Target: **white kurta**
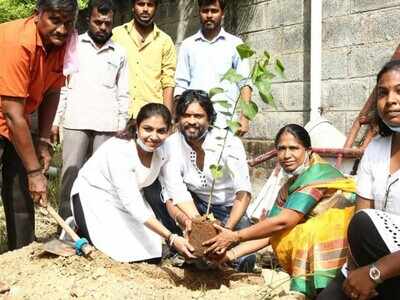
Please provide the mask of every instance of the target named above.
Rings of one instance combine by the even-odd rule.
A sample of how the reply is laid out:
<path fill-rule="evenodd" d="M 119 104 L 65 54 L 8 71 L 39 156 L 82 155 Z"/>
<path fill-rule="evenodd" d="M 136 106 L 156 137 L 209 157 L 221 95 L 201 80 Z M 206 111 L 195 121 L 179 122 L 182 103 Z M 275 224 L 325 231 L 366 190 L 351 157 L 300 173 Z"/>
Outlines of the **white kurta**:
<path fill-rule="evenodd" d="M 144 223 L 150 218 L 155 216 L 152 209 L 142 196 L 142 189 L 152 184 L 157 177 L 163 164 L 167 160 L 163 146 L 154 152 L 150 169 L 143 166 L 138 156 L 135 142 L 116 138 L 112 138 L 101 146 L 81 169 L 73 186 L 71 195 L 79 194 L 86 222 L 90 237 L 95 247 L 115 260 L 123 262 L 128 262 L 149 259 L 161 256 L 161 237 L 146 227 Z"/>
<path fill-rule="evenodd" d="M 392 253 L 400 250 L 400 169 L 390 175 L 390 162 L 391 156 L 392 136 L 386 137 L 378 136 L 370 143 L 366 149 L 360 164 L 357 179 L 357 194 L 362 197 L 374 201 L 374 209 L 370 209 L 364 210 L 372 220 L 382 238 Z"/>

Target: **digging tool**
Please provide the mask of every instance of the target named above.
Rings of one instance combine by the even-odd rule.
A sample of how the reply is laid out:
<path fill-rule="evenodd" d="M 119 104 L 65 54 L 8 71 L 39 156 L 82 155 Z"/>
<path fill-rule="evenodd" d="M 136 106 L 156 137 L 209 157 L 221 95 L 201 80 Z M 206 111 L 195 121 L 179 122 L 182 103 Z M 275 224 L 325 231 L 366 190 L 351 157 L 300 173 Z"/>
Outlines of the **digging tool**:
<path fill-rule="evenodd" d="M 85 238 L 80 238 L 75 232 L 59 215 L 49 204 L 46 208 L 47 211 L 72 239 L 74 243 L 70 242 L 58 240 L 53 240 L 47 243 L 43 247 L 45 251 L 58 255 L 65 256 L 69 256 L 75 254 L 86 256 L 89 256 L 94 249 L 88 242 Z"/>

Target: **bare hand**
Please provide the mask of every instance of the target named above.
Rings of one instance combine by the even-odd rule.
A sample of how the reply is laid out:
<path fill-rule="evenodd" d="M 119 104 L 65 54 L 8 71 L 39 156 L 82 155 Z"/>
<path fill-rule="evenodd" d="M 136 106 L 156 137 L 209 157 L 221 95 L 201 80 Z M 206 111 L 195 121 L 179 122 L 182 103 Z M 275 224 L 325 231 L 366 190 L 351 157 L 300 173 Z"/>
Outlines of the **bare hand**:
<path fill-rule="evenodd" d="M 192 253 L 194 250 L 193 246 L 184 238 L 180 236 L 177 236 L 173 243 L 174 248 L 179 252 L 189 258 L 195 259 L 197 257 L 192 254 Z"/>
<path fill-rule="evenodd" d="M 236 135 L 242 137 L 240 136 L 244 136 L 249 130 L 249 121 L 246 117 L 242 116 L 241 115 L 239 122 L 241 125 L 241 127 L 236 131 Z"/>
<path fill-rule="evenodd" d="M 55 144 L 59 144 L 60 142 L 59 127 L 57 126 L 52 126 L 51 132 L 51 136 L 50 139 L 51 143 Z"/>
<path fill-rule="evenodd" d="M 238 236 L 238 232 L 232 231 L 221 226 L 216 224 L 213 224 L 215 228 L 219 231 L 219 234 L 215 237 L 207 241 L 202 244 L 204 246 L 210 246 L 209 248 L 205 250 L 205 254 L 212 252 L 214 252 L 218 254 L 221 254 L 225 252 L 230 246 L 239 242 Z"/>
<path fill-rule="evenodd" d="M 359 268 L 349 272 L 347 279 L 343 282 L 343 289 L 347 296 L 351 299 L 366 300 L 374 297 L 378 294 L 375 289 L 376 285 L 374 281 L 369 277 L 369 266 L 366 266 Z"/>
<path fill-rule="evenodd" d="M 49 147 L 51 147 L 47 144 L 42 142 L 39 142 L 37 145 L 37 153 L 39 161 L 41 161 L 41 162 L 43 166 L 43 173 L 46 173 L 48 170 L 50 166 L 50 163 L 52 158 L 52 154 Z"/>
<path fill-rule="evenodd" d="M 40 172 L 39 172 L 28 175 L 28 188 L 32 198 L 34 202 L 43 207 L 47 207 L 47 180 L 45 176 Z"/>
<path fill-rule="evenodd" d="M 185 238 L 187 239 L 192 229 L 192 219 L 188 218 L 187 217 L 184 223 L 184 228 L 183 233 Z"/>
<path fill-rule="evenodd" d="M 207 255 L 207 259 L 211 260 L 212 262 L 217 264 L 220 265 L 225 265 L 231 262 L 235 259 L 233 253 L 229 250 L 220 255 Z"/>

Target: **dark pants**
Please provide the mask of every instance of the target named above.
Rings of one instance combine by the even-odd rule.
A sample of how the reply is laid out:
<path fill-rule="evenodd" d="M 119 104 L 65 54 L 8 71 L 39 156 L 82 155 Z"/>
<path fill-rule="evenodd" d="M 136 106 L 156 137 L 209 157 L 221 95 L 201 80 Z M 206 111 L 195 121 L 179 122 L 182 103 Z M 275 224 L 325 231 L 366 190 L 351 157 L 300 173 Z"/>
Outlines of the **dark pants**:
<path fill-rule="evenodd" d="M 14 147 L 9 141 L 4 138 L 0 138 L 0 158 L 2 166 L 2 186 L 1 195 L 5 213 L 8 238 L 8 246 L 9 250 L 17 249 L 25 246 L 34 241 L 35 237 L 34 228 L 35 228 L 34 207 L 32 199 L 28 190 L 28 182 L 25 168 Z"/>
<path fill-rule="evenodd" d="M 161 185 L 157 179 L 152 185 L 144 189 L 144 196 L 146 200 L 150 205 L 159 221 L 172 232 L 179 234 L 181 234 L 181 230 L 175 223 L 167 211 L 165 203 L 161 199 Z M 250 254 L 252 255 L 243 256 L 233 263 L 238 270 L 245 272 L 251 272 L 255 265 L 256 258 L 255 254 Z M 227 223 L 232 207 L 211 205 L 211 211 L 215 218 L 219 220 L 223 224 Z M 201 200 L 192 192 L 192 196 L 195 204 L 200 214 L 206 214 L 207 205 L 208 204 Z M 236 226 L 235 230 L 245 228 L 251 225 L 247 216 L 243 216 Z"/>
<path fill-rule="evenodd" d="M 349 225 L 348 232 L 348 240 L 352 255 L 357 265 L 361 267 L 375 262 L 385 256 L 390 254 L 390 252 L 371 219 L 369 217 L 365 212 L 358 212 L 352 219 Z M 340 273 L 330 284 L 326 289 L 321 292 L 317 299 L 320 300 L 341 300 L 350 299 L 344 294 L 342 287 L 345 277 Z M 387 280 L 378 286 L 376 289 L 379 295 L 373 299 L 385 300 L 394 299 L 400 299 L 400 291 L 398 287 L 400 286 L 400 276 Z"/>
<path fill-rule="evenodd" d="M 93 244 L 90 238 L 89 232 L 87 227 L 83 209 L 81 203 L 80 199 L 79 194 L 76 194 L 72 196 L 73 208 L 73 213 L 75 222 L 77 226 L 77 234 L 82 238 L 86 238 L 89 242 L 89 243 L 93 245 Z"/>
<path fill-rule="evenodd" d="M 162 188 L 160 183 L 157 178 L 156 181 L 151 185 L 143 189 L 144 198 L 148 202 L 152 209 L 156 217 L 167 229 L 173 233 L 177 234 L 182 235 L 182 231 L 176 224 L 169 214 L 165 204 L 162 200 L 161 193 Z"/>

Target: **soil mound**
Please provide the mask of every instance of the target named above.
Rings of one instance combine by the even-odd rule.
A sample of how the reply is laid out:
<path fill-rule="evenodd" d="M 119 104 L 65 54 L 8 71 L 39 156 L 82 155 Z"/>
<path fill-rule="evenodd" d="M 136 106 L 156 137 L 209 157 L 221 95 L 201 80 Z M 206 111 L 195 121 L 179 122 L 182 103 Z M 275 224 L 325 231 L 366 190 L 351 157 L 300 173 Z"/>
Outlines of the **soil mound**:
<path fill-rule="evenodd" d="M 0 281 L 5 281 L 11 290 L 1 295 L 5 299 L 71 299 L 75 298 L 84 299 L 175 299 L 259 299 L 258 293 L 264 283 L 261 276 L 254 274 L 239 274 L 231 270 L 217 270 L 201 271 L 190 267 L 182 269 L 173 267 L 168 261 L 160 265 L 151 265 L 144 263 L 118 263 L 113 261 L 99 252 L 95 252 L 92 260 L 76 256 L 66 257 L 57 257 L 43 253 L 41 243 L 33 243 L 25 248 L 0 255 L 0 264 L 1 268 Z"/>

